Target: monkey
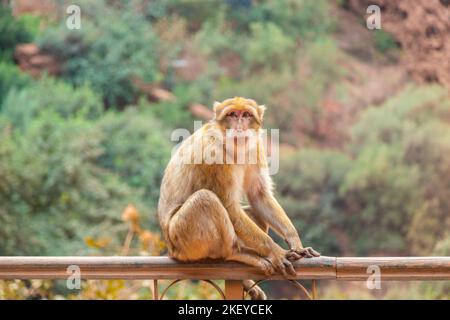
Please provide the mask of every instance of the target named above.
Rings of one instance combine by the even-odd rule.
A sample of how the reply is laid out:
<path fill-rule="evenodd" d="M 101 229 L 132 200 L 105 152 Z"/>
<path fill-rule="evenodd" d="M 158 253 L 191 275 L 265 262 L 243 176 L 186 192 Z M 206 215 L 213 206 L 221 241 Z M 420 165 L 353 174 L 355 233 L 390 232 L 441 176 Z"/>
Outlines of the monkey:
<path fill-rule="evenodd" d="M 257 104 L 255 100 L 241 97 L 235 97 L 219 102 L 215 102 L 213 106 L 214 117 L 182 142 L 171 158 L 165 170 L 161 185 L 157 212 L 160 225 L 170 256 L 181 261 L 197 261 L 205 259 L 219 259 L 244 263 L 256 267 L 267 275 L 280 273 L 287 277 L 296 274 L 292 262 L 303 257 L 311 258 L 321 255 L 310 247 L 303 247 L 298 233 L 291 221 L 273 194 L 273 183 L 267 169 L 268 165 L 261 134 L 263 119 L 266 107 Z M 265 299 L 265 293 L 250 280 L 243 281 L 245 288 L 253 299 Z M 269 228 L 281 236 L 290 248 L 285 250 L 271 238 L 268 233 Z M 238 159 L 240 150 L 247 150 L 239 163 Z M 241 202 L 246 196 L 249 206 L 244 207 Z M 250 159 L 249 153 L 255 155 Z"/>

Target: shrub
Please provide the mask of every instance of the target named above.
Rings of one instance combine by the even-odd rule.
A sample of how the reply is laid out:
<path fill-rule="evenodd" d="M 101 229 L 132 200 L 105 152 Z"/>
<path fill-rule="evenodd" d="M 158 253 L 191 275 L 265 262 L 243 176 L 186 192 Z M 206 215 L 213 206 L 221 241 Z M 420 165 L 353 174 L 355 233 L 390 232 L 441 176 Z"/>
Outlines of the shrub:
<path fill-rule="evenodd" d="M 196 0 L 169 0 L 166 5 L 166 9 L 168 12 L 175 13 L 190 22 L 191 28 L 195 29 L 199 27 L 202 23 L 214 16 L 219 12 L 222 11 L 221 5 L 223 4 L 221 0 L 200 1 Z"/>
<path fill-rule="evenodd" d="M 319 105 L 324 96 L 330 88 L 336 86 L 336 83 L 341 79 L 344 74 L 344 70 L 340 65 L 343 55 L 333 40 L 329 38 L 321 38 L 312 43 L 306 48 L 302 55 L 302 62 L 304 62 L 301 81 L 302 103 L 307 107 L 316 109 L 320 113 L 320 107 Z"/>
<path fill-rule="evenodd" d="M 379 30 L 375 30 L 374 33 L 374 40 L 375 48 L 379 50 L 381 52 L 387 52 L 392 50 L 398 48 L 398 46 L 397 42 L 393 36 L 389 33 L 381 29 Z"/>
<path fill-rule="evenodd" d="M 406 236 L 412 215 L 421 201 L 421 192 L 418 168 L 408 166 L 403 163 L 401 151 L 395 146 L 369 144 L 357 156 L 350 171 L 342 183 L 340 192 L 344 194 L 349 204 L 348 214 L 350 218 L 347 228 L 347 232 L 352 235 L 353 241 L 357 254 L 365 254 L 375 250 L 386 253 L 393 254 L 405 253 L 408 249 Z"/>
<path fill-rule="evenodd" d="M 85 246 L 84 241 L 86 237 L 103 237 L 112 243 L 108 248 L 116 248 L 126 229 L 120 222 L 120 214 L 127 204 L 132 203 L 145 215 L 144 224 L 153 226 L 157 223 L 150 215 L 151 209 L 156 207 L 161 176 L 170 153 L 170 145 L 160 124 L 148 111 L 132 109 L 122 113 L 110 111 L 105 115 L 103 111 L 100 98 L 87 87 L 74 88 L 70 85 L 59 81 L 45 78 L 19 91 L 11 91 L 5 101 L 5 107 L 0 114 L 0 200 L 0 237 L 5 240 L 0 242 L 0 254 L 81 254 L 96 250 Z"/>
<path fill-rule="evenodd" d="M 344 155 L 337 152 L 305 149 L 283 158 L 280 165 L 282 169 L 275 179 L 277 186 L 277 190 L 280 194 L 280 202 L 300 232 L 303 243 L 327 254 L 339 254 L 349 249 L 339 236 L 347 234 L 345 230 L 347 221 L 345 212 L 346 208 L 345 198 L 339 191 L 342 183 L 351 167 L 351 160 Z"/>
<path fill-rule="evenodd" d="M 223 11 L 220 11 L 216 16 L 211 18 L 204 22 L 198 32 L 195 33 L 194 40 L 196 44 L 196 48 L 199 48 L 202 53 L 209 55 L 220 56 L 225 51 L 239 52 L 242 48 L 242 46 L 238 35 L 234 33 L 226 23 L 226 17 Z"/>
<path fill-rule="evenodd" d="M 66 28 L 63 20 L 60 26 L 54 29 L 48 29 L 40 38 L 39 43 L 44 52 L 49 51 L 57 54 L 64 63 L 63 76 L 68 82 L 78 85 L 88 84 L 97 92 L 101 94 L 107 106 L 123 106 L 134 101 L 138 92 L 132 82 L 133 78 L 137 77 L 149 82 L 161 81 L 158 65 L 156 49 L 158 39 L 151 26 L 142 15 L 134 11 L 132 4 L 124 4 L 124 8 L 117 10 L 103 1 L 97 2 L 87 2 L 83 5 L 84 11 L 89 13 L 83 20 L 83 27 L 75 32 Z"/>
<path fill-rule="evenodd" d="M 193 102 L 202 101 L 202 94 L 200 91 L 201 86 L 198 82 L 190 85 L 184 84 L 180 84 L 175 87 L 173 92 L 175 98 L 172 100 L 155 103 L 150 103 L 142 99 L 140 102 L 139 106 L 141 110 L 145 110 L 156 118 L 164 123 L 166 127 L 171 129 L 184 128 L 188 129 L 192 127 L 194 118 L 188 109 L 189 104 Z"/>
<path fill-rule="evenodd" d="M 323 0 L 313 2 L 306 0 L 292 0 L 284 1 L 268 0 L 262 4 L 263 9 L 269 17 L 269 19 L 281 26 L 286 33 L 310 40 L 330 33 L 334 27 L 334 21 L 330 12 L 330 6 L 328 2 Z"/>
<path fill-rule="evenodd" d="M 287 35 L 296 39 L 299 38 L 306 40 L 310 40 L 327 35 L 334 30 L 335 22 L 330 11 L 330 6 L 328 2 L 324 0 L 317 1 L 299 0 L 275 1 L 277 0 L 264 0 L 249 4 L 250 1 L 244 1 L 237 5 L 235 1 L 227 1 L 228 5 L 227 13 L 230 20 L 235 20 L 238 30 L 250 31 L 252 23 L 274 23 L 284 31 Z"/>
<path fill-rule="evenodd" d="M 278 71 L 262 70 L 260 73 L 250 74 L 244 80 L 235 80 L 223 77 L 218 81 L 218 85 L 214 88 L 214 95 L 210 98 L 220 101 L 227 98 L 235 96 L 251 97 L 261 104 L 266 104 L 268 108 L 266 119 L 273 117 L 277 113 L 276 109 L 278 106 L 273 103 L 275 98 L 282 90 L 288 86 L 293 77 L 292 71 L 286 68 Z M 281 122 L 276 122 L 278 127 L 282 126 Z M 260 89 L 264 87 L 264 91 Z"/>
<path fill-rule="evenodd" d="M 285 34 L 283 32 L 276 24 L 268 22 L 270 23 L 253 23 L 250 27 L 251 33 L 247 45 L 243 51 L 244 60 L 250 69 L 265 67 L 272 69 L 276 69 L 292 59 L 295 46 L 294 41 Z"/>
<path fill-rule="evenodd" d="M 16 131 L 11 132 L 4 128 L 1 132 L 0 191 L 1 215 L 6 224 L 1 224 L 0 233 L 5 242 L 1 242 L 0 249 L 1 255 L 16 255 L 27 254 L 42 255 L 78 254 L 86 251 L 83 241 L 84 237 L 95 229 L 113 225 L 120 215 L 119 208 L 123 208 L 131 200 L 132 194 L 130 188 L 119 181 L 115 175 L 101 169 L 95 162 L 102 152 L 99 145 L 102 138 L 101 132 L 84 119 L 79 118 L 65 119 L 54 112 L 43 112 L 24 132 Z"/>
<path fill-rule="evenodd" d="M 444 155 L 450 152 L 450 126 L 445 121 L 450 115 L 450 100 L 447 92 L 439 86 L 428 86 L 424 87 L 409 87 L 394 97 L 385 102 L 382 106 L 369 108 L 353 128 L 351 149 L 356 159 L 355 165 L 346 182 L 345 190 L 360 200 L 356 202 L 367 230 L 371 230 L 371 247 L 382 247 L 394 249 L 396 245 L 398 250 L 410 250 L 415 253 L 422 254 L 429 253 L 433 248 L 437 238 L 441 237 L 449 226 L 445 218 L 449 205 L 450 194 L 447 182 L 450 178 L 449 161 Z"/>
<path fill-rule="evenodd" d="M 450 162 L 446 156 L 450 151 L 450 127 L 446 121 L 450 115 L 450 100 L 447 92 L 439 86 L 409 87 L 380 106 L 369 108 L 352 128 L 349 158 L 342 153 L 319 150 L 303 150 L 288 156 L 281 163 L 282 170 L 276 179 L 282 202 L 288 213 L 294 217 L 294 224 L 298 225 L 306 240 L 320 249 L 335 252 L 349 251 L 354 254 L 366 255 L 374 252 L 386 254 L 429 254 L 436 245 L 437 240 L 444 238 L 449 227 L 447 216 L 450 196 L 448 185 L 450 178 Z"/>
<path fill-rule="evenodd" d="M 437 282 L 427 282 L 421 283 L 420 291 L 422 295 L 426 297 L 426 299 L 431 299 L 435 300 L 439 299 L 444 300 L 448 300 L 450 289 L 450 284 L 446 281 L 439 281 L 441 282 L 435 281 Z M 437 242 L 435 247 L 432 253 L 433 255 L 442 256 L 446 256 L 446 257 L 450 256 L 450 236 L 447 235 Z"/>
<path fill-rule="evenodd" d="M 84 86 L 76 89 L 69 84 L 50 78 L 44 78 L 21 90 L 14 89 L 9 92 L 4 101 L 3 106 L 3 113 L 11 122 L 15 126 L 21 128 L 26 128 L 35 117 L 39 116 L 42 112 L 53 111 L 64 118 L 70 118 L 76 116 L 81 116 L 88 119 L 94 119 L 99 117 L 102 113 L 103 108 L 101 98 L 88 87 Z"/>
<path fill-rule="evenodd" d="M 10 90 L 13 89 L 19 90 L 24 87 L 32 81 L 29 76 L 21 72 L 19 68 L 15 65 L 10 63 L 0 61 L 0 111 L 1 111 L 4 98 L 5 98 Z"/>
<path fill-rule="evenodd" d="M 27 23 L 27 21 L 23 19 L 18 19 L 13 16 L 12 15 L 10 7 L 5 5 L 0 5 L 0 60 L 7 61 L 11 61 L 13 56 L 14 49 L 17 44 L 22 43 L 30 42 L 33 38 L 33 34 L 32 23 Z"/>
<path fill-rule="evenodd" d="M 292 81 L 293 85 L 290 86 L 285 94 L 285 100 L 284 104 L 290 106 L 287 110 L 279 115 L 279 122 L 284 123 L 284 127 L 297 130 L 297 136 L 291 137 L 290 141 L 296 145 L 298 142 L 298 132 L 313 141 L 327 138 L 324 128 L 332 131 L 330 123 L 326 122 L 327 111 L 324 107 L 324 103 L 325 99 L 335 101 L 339 104 L 341 96 L 345 89 L 342 81 L 345 71 L 341 64 L 345 56 L 339 49 L 335 41 L 330 38 L 320 38 L 308 44 L 300 53 L 299 56 L 298 67 L 295 71 L 295 77 Z"/>
<path fill-rule="evenodd" d="M 111 112 L 101 119 L 98 125 L 101 130 L 108 138 L 102 141 L 103 154 L 99 157 L 98 164 L 102 167 L 107 169 L 117 174 L 123 182 L 139 191 L 143 202 L 150 208 L 156 208 L 159 195 L 159 188 L 165 166 L 170 156 L 170 151 L 169 134 L 155 118 L 147 111 L 146 113 L 133 108 L 129 108 L 131 109 L 121 113 Z"/>

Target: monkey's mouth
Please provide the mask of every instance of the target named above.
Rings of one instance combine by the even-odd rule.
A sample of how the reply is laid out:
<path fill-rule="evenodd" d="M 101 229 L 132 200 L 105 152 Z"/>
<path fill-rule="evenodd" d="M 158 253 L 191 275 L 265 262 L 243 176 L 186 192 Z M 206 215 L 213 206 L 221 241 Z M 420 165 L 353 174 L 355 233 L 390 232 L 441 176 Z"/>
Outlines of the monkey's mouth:
<path fill-rule="evenodd" d="M 257 134 L 254 129 L 237 130 L 233 129 L 230 129 L 226 130 L 226 136 L 227 138 L 240 139 L 245 139 L 252 138 L 257 136 Z"/>

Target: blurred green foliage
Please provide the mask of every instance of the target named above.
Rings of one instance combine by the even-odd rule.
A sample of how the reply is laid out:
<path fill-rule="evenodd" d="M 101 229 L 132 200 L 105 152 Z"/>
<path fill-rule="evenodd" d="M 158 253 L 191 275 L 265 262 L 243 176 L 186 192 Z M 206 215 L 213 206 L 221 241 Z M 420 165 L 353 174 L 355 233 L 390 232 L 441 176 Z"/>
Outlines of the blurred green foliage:
<path fill-rule="evenodd" d="M 262 24 L 264 23 L 253 23 L 250 27 L 250 39 L 244 52 L 244 61 L 250 69 L 265 67 L 275 69 L 283 65 L 283 63 L 289 63 L 293 57 L 294 49 L 294 41 L 286 35 L 283 32 L 276 24 L 272 23 Z"/>
<path fill-rule="evenodd" d="M 29 84 L 31 80 L 29 76 L 21 71 L 16 65 L 9 62 L 4 62 L 0 61 L 0 111 L 2 108 L 3 100 L 10 90 L 14 89 L 19 90 Z"/>
<path fill-rule="evenodd" d="M 376 30 L 374 33 L 374 44 L 377 49 L 382 52 L 387 52 L 394 49 L 398 48 L 398 45 L 394 37 L 389 33 L 381 29 L 380 30 Z"/>
<path fill-rule="evenodd" d="M 201 96 L 200 89 L 199 87 L 191 86 L 180 84 L 173 89 L 174 99 L 166 101 L 162 101 L 155 103 L 150 103 L 144 99 L 139 100 L 139 107 L 140 109 L 153 115 L 166 125 L 172 128 L 191 128 L 194 119 L 191 114 L 187 112 L 188 104 L 198 100 Z M 170 112 L 166 111 L 170 110 Z"/>
<path fill-rule="evenodd" d="M 395 225 L 395 218 L 400 231 L 408 233 L 408 239 L 402 238 L 404 242 L 408 242 L 411 250 L 417 254 L 423 254 L 430 252 L 449 226 L 446 212 L 450 205 L 448 182 L 450 178 L 450 163 L 444 155 L 449 152 L 450 144 L 450 127 L 446 120 L 450 115 L 450 103 L 447 92 L 439 86 L 417 88 L 411 87 L 406 89 L 395 97 L 389 100 L 380 108 L 373 108 L 367 111 L 359 123 L 354 127 L 353 136 L 355 142 L 352 149 L 357 154 L 362 155 L 378 148 L 385 150 L 386 157 L 384 165 L 380 162 L 377 175 L 389 175 L 393 170 L 397 171 L 398 179 L 389 179 L 393 194 L 400 199 L 406 195 L 403 202 L 382 213 L 390 215 L 391 226 Z M 380 189 L 386 196 L 391 194 L 385 190 Z M 378 202 L 382 203 L 384 197 L 380 197 Z M 402 211 L 405 216 L 401 218 Z M 381 157 L 381 153 L 376 157 Z"/>
<path fill-rule="evenodd" d="M 41 113 L 52 111 L 65 119 L 69 119 L 77 116 L 88 119 L 93 120 L 99 117 L 103 112 L 103 108 L 101 102 L 101 97 L 93 92 L 88 86 L 83 86 L 75 89 L 72 85 L 50 78 L 44 78 L 20 90 L 12 89 L 4 99 L 2 114 L 8 118 L 13 126 L 22 129 L 27 128 L 35 118 L 40 116 Z"/>
<path fill-rule="evenodd" d="M 108 138 L 103 140 L 102 145 L 104 151 L 98 160 L 101 167 L 108 169 L 118 175 L 121 180 L 129 186 L 133 187 L 141 198 L 148 208 L 156 208 L 158 197 L 159 199 L 159 186 L 167 160 L 170 155 L 169 135 L 162 125 L 153 115 L 148 112 L 140 112 L 133 108 L 121 113 L 109 112 L 99 120 L 98 125 L 101 130 Z"/>
<path fill-rule="evenodd" d="M 57 55 L 64 63 L 63 77 L 72 84 L 79 85 L 88 84 L 97 92 L 101 94 L 107 106 L 121 107 L 136 100 L 137 91 L 132 82 L 135 77 L 150 82 L 161 80 L 158 68 L 156 50 L 158 40 L 151 26 L 145 22 L 145 18 L 132 8 L 132 3 L 124 4 L 125 8 L 116 10 L 104 1 L 86 1 L 81 4 L 87 14 L 83 16 L 83 27 L 75 32 L 66 28 L 64 19 L 57 27 L 46 30 L 39 39 L 40 46 L 44 52 L 50 52 Z"/>
<path fill-rule="evenodd" d="M 446 281 L 434 282 L 428 282 L 420 284 L 420 293 L 428 299 L 433 299 L 448 300 L 450 289 L 450 284 Z M 437 242 L 433 251 L 433 255 L 442 256 L 450 256 L 450 236 L 447 232 L 447 235 L 441 240 Z"/>
<path fill-rule="evenodd" d="M 101 153 L 99 132 L 92 124 L 81 118 L 66 120 L 54 112 L 48 111 L 35 119 L 25 132 L 18 132 L 12 129 L 9 122 L 2 128 L 2 159 L 0 172 L 2 212 L 1 216 L 10 223 L 2 223 L 0 230 L 2 237 L 1 255 L 36 254 L 63 254 L 71 251 L 78 254 L 84 246 L 83 238 L 92 226 L 114 220 L 115 207 L 127 204 L 117 200 L 132 192 L 126 186 L 121 184 L 115 176 L 110 176 L 94 163 Z"/>
<path fill-rule="evenodd" d="M 450 102 L 447 92 L 439 86 L 424 87 L 409 87 L 380 106 L 369 108 L 352 128 L 352 139 L 349 145 L 349 154 L 315 150 L 302 150 L 285 158 L 278 178 L 278 190 L 288 211 L 295 215 L 305 238 L 322 251 L 339 254 L 349 251 L 359 255 L 380 251 L 389 254 L 404 254 L 411 252 L 418 254 L 431 253 L 438 240 L 443 238 L 450 225 L 447 213 L 450 206 L 449 198 L 450 164 L 447 156 L 450 146 L 450 126 L 446 120 L 450 115 Z"/>
<path fill-rule="evenodd" d="M 15 44 L 30 42 L 33 38 L 36 28 L 35 20 L 27 16 L 17 19 L 12 16 L 12 11 L 8 6 L 0 5 L 0 61 L 12 61 Z"/>
<path fill-rule="evenodd" d="M 228 5 L 227 12 L 229 18 L 236 22 L 236 26 L 238 30 L 251 31 L 251 24 L 265 22 L 272 23 L 280 27 L 286 34 L 290 34 L 295 38 L 299 37 L 308 40 L 325 35 L 334 30 L 335 26 L 335 22 L 334 18 L 330 13 L 330 7 L 328 1 L 321 0 L 317 1 L 299 0 L 278 1 L 274 0 L 252 1 L 230 0 L 226 1 Z"/>
<path fill-rule="evenodd" d="M 113 240 L 114 224 L 119 221 L 120 209 L 133 202 L 148 214 L 155 207 L 158 195 L 157 187 L 170 151 L 170 146 L 165 138 L 160 123 L 150 114 L 137 114 L 136 110 L 131 109 L 123 113 L 113 112 L 103 113 L 101 99 L 87 87 L 75 89 L 69 85 L 55 80 L 43 79 L 19 92 L 11 91 L 6 100 L 0 118 L 1 151 L 0 172 L 0 195 L 1 203 L 0 254 L 56 254 L 81 253 L 86 251 L 83 239 L 92 232 L 99 235 L 106 231 Z"/>
<path fill-rule="evenodd" d="M 346 207 L 345 198 L 341 195 L 340 190 L 343 181 L 351 169 L 351 159 L 344 155 L 337 152 L 306 149 L 294 153 L 282 160 L 280 173 L 276 176 L 277 191 L 280 195 L 280 203 L 292 217 L 296 228 L 301 231 L 303 242 L 314 246 L 319 250 L 332 254 L 342 253 L 344 245 L 337 236 L 340 230 L 344 234 L 343 228 L 347 227 L 346 222 Z"/>

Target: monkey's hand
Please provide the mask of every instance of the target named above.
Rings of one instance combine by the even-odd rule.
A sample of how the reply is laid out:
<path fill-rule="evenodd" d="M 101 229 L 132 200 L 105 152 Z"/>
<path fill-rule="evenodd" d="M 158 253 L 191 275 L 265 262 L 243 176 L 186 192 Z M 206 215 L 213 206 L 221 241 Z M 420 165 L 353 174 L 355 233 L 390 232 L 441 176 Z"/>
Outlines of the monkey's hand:
<path fill-rule="evenodd" d="M 311 247 L 307 247 L 305 248 L 301 247 L 297 248 L 294 247 L 287 251 L 286 258 L 290 261 L 294 261 L 302 258 L 306 258 L 319 257 L 320 253 L 315 250 Z"/>
<path fill-rule="evenodd" d="M 288 251 L 281 248 L 281 247 L 277 246 L 271 252 L 267 258 L 266 258 L 270 263 L 273 266 L 274 270 L 282 274 L 286 277 L 289 277 L 289 275 L 294 276 L 296 275 L 296 272 L 293 266 L 291 261 L 289 261 L 287 257 L 288 255 Z"/>

